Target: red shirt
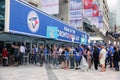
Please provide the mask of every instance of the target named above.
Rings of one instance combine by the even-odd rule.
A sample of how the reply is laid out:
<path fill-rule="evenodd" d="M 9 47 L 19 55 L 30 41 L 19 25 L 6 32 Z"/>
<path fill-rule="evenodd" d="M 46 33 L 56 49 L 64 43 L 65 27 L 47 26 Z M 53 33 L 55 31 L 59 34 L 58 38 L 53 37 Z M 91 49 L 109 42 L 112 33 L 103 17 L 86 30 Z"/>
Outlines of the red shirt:
<path fill-rule="evenodd" d="M 3 49 L 2 53 L 2 57 L 8 57 L 8 53 L 7 50 Z"/>

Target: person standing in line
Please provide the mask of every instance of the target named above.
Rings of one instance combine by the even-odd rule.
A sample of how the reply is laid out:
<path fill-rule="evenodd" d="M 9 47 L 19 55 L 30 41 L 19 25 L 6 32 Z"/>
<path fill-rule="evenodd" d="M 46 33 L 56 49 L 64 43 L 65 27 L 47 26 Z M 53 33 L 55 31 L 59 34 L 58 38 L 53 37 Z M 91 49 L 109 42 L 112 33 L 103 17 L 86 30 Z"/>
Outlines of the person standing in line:
<path fill-rule="evenodd" d="M 65 50 L 65 69 L 68 69 L 69 67 L 69 51 L 67 47 Z"/>
<path fill-rule="evenodd" d="M 66 52 L 65 47 L 62 48 L 63 50 L 61 54 L 61 68 L 64 69 L 65 65 L 65 50 Z"/>
<path fill-rule="evenodd" d="M 116 71 L 119 71 L 119 62 L 118 64 L 119 60 L 119 55 L 118 51 L 116 47 L 114 47 L 114 53 L 113 58 L 115 66 L 114 64 L 114 66 Z"/>
<path fill-rule="evenodd" d="M 47 46 L 44 46 L 44 51 L 45 59 L 45 63 L 47 63 L 48 65 L 49 61 L 49 54 Z"/>
<path fill-rule="evenodd" d="M 6 47 L 4 47 L 2 51 L 2 56 L 3 60 L 2 58 L 3 62 L 3 66 L 8 66 L 8 52 Z"/>
<path fill-rule="evenodd" d="M 105 48 L 102 44 L 100 47 L 101 47 L 100 56 L 99 54 L 100 65 L 102 66 L 101 71 L 101 72 L 105 72 L 105 63 L 106 53 L 107 53 Z"/>
<path fill-rule="evenodd" d="M 14 48 L 15 50 L 14 46 L 15 48 L 14 44 L 11 44 L 10 53 L 10 54 L 9 58 L 10 56 L 9 61 L 9 65 L 13 65 L 14 63 Z"/>
<path fill-rule="evenodd" d="M 73 52 L 75 57 L 76 67 L 75 69 L 78 70 L 79 68 L 80 63 L 81 55 L 77 47 L 76 47 L 74 51 Z"/>
<path fill-rule="evenodd" d="M 42 45 L 39 47 L 39 51 L 38 49 L 39 58 L 40 66 L 43 66 L 44 56 L 44 49 Z"/>
<path fill-rule="evenodd" d="M 14 54 L 15 62 L 14 66 L 17 66 L 18 68 L 19 64 L 18 65 L 19 58 L 19 54 L 20 56 L 19 51 L 19 46 L 16 44 L 14 47 Z"/>
<path fill-rule="evenodd" d="M 62 62 L 62 55 L 61 55 L 63 51 L 62 47 L 60 47 L 59 50 L 58 55 L 58 59 L 60 65 Z"/>
<path fill-rule="evenodd" d="M 90 50 L 88 47 L 86 53 L 87 57 L 87 61 L 89 66 L 89 69 L 91 69 L 91 57 L 90 53 L 91 55 Z"/>
<path fill-rule="evenodd" d="M 93 54 L 93 58 L 95 70 L 98 70 L 99 58 L 99 51 L 96 45 L 94 47 Z"/>
<path fill-rule="evenodd" d="M 33 53 L 32 51 L 33 55 L 32 63 L 35 64 L 33 63 L 37 64 L 37 56 L 38 50 L 35 44 L 33 47 Z"/>
<path fill-rule="evenodd" d="M 23 44 L 23 42 L 20 47 L 20 53 L 19 60 L 19 64 L 22 65 L 23 63 L 23 58 L 25 54 L 25 48 Z"/>
<path fill-rule="evenodd" d="M 58 59 L 57 61 L 58 57 L 58 50 L 56 45 L 54 45 L 53 48 L 53 63 L 54 67 L 58 66 Z"/>
<path fill-rule="evenodd" d="M 70 47 L 68 48 L 69 52 L 69 57 L 70 63 L 70 67 L 72 70 L 75 66 L 74 61 L 74 52 L 73 54 L 74 48 L 72 47 Z"/>
<path fill-rule="evenodd" d="M 110 44 L 108 53 L 110 57 L 110 68 L 112 68 L 113 70 L 114 66 L 113 58 L 114 52 L 114 48 L 112 44 Z"/>

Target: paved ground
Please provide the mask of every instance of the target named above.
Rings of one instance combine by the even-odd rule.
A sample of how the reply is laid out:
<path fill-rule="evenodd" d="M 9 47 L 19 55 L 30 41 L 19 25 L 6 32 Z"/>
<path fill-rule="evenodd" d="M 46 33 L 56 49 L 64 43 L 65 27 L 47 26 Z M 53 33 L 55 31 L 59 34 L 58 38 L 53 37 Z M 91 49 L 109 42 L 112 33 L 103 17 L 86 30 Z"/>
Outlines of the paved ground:
<path fill-rule="evenodd" d="M 108 69 L 107 70 L 106 72 L 101 72 L 97 71 L 92 68 L 91 70 L 83 72 L 84 71 L 76 70 L 72 69 L 74 70 L 67 69 L 69 70 L 59 69 L 54 69 L 52 68 L 48 65 L 44 65 L 43 67 L 39 67 L 39 65 L 32 65 L 28 64 L 30 65 L 24 65 L 17 67 L 0 67 L 0 80 L 120 80 L 120 71 L 118 72 Z"/>

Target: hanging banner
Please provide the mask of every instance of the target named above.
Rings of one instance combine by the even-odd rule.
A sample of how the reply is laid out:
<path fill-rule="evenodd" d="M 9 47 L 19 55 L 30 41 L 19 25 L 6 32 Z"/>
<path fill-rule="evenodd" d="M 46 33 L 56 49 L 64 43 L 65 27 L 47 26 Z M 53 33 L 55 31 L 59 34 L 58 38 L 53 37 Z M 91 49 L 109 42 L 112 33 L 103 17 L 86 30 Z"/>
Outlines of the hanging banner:
<path fill-rule="evenodd" d="M 103 16 L 102 15 L 98 17 L 98 26 L 99 30 L 101 28 L 103 28 Z"/>
<path fill-rule="evenodd" d="M 97 26 L 95 27 L 98 28 L 98 17 L 92 17 L 91 21 L 92 20 L 91 24 L 92 22 L 92 26 L 93 25 Z"/>
<path fill-rule="evenodd" d="M 81 27 L 82 23 L 82 0 L 70 0 L 70 24 L 76 28 L 79 27 Z"/>
<path fill-rule="evenodd" d="M 82 10 L 73 10 L 75 11 L 70 11 L 70 19 L 82 19 Z"/>
<path fill-rule="evenodd" d="M 82 20 L 81 19 L 78 19 L 74 20 L 70 20 L 71 25 L 74 26 L 75 26 L 75 28 L 83 27 L 82 26 Z"/>
<path fill-rule="evenodd" d="M 99 8 L 97 2 L 95 2 L 92 7 L 92 12 L 93 10 L 92 15 L 94 17 L 99 16 Z"/>
<path fill-rule="evenodd" d="M 84 2 L 83 1 L 84 5 L 83 16 L 87 18 L 92 16 L 92 4 L 93 0 L 83 0 Z"/>
<path fill-rule="evenodd" d="M 70 0 L 70 20 L 73 19 L 77 19 L 75 18 L 80 19 L 82 18 L 82 4 L 81 0 Z"/>
<path fill-rule="evenodd" d="M 92 15 L 92 9 L 84 9 L 83 12 L 83 16 L 87 18 L 87 17 L 91 17 Z"/>
<path fill-rule="evenodd" d="M 93 0 L 84 0 L 84 9 L 91 9 L 92 8 L 92 4 Z"/>

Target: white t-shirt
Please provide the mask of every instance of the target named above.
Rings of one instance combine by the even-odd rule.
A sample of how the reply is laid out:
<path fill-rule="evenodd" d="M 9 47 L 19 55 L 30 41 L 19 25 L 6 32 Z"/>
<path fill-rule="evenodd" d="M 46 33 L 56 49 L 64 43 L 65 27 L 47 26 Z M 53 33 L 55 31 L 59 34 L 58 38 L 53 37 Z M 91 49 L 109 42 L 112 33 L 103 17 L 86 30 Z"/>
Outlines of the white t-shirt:
<path fill-rule="evenodd" d="M 25 53 L 25 47 L 24 46 L 20 46 L 20 51 L 21 53 Z"/>

